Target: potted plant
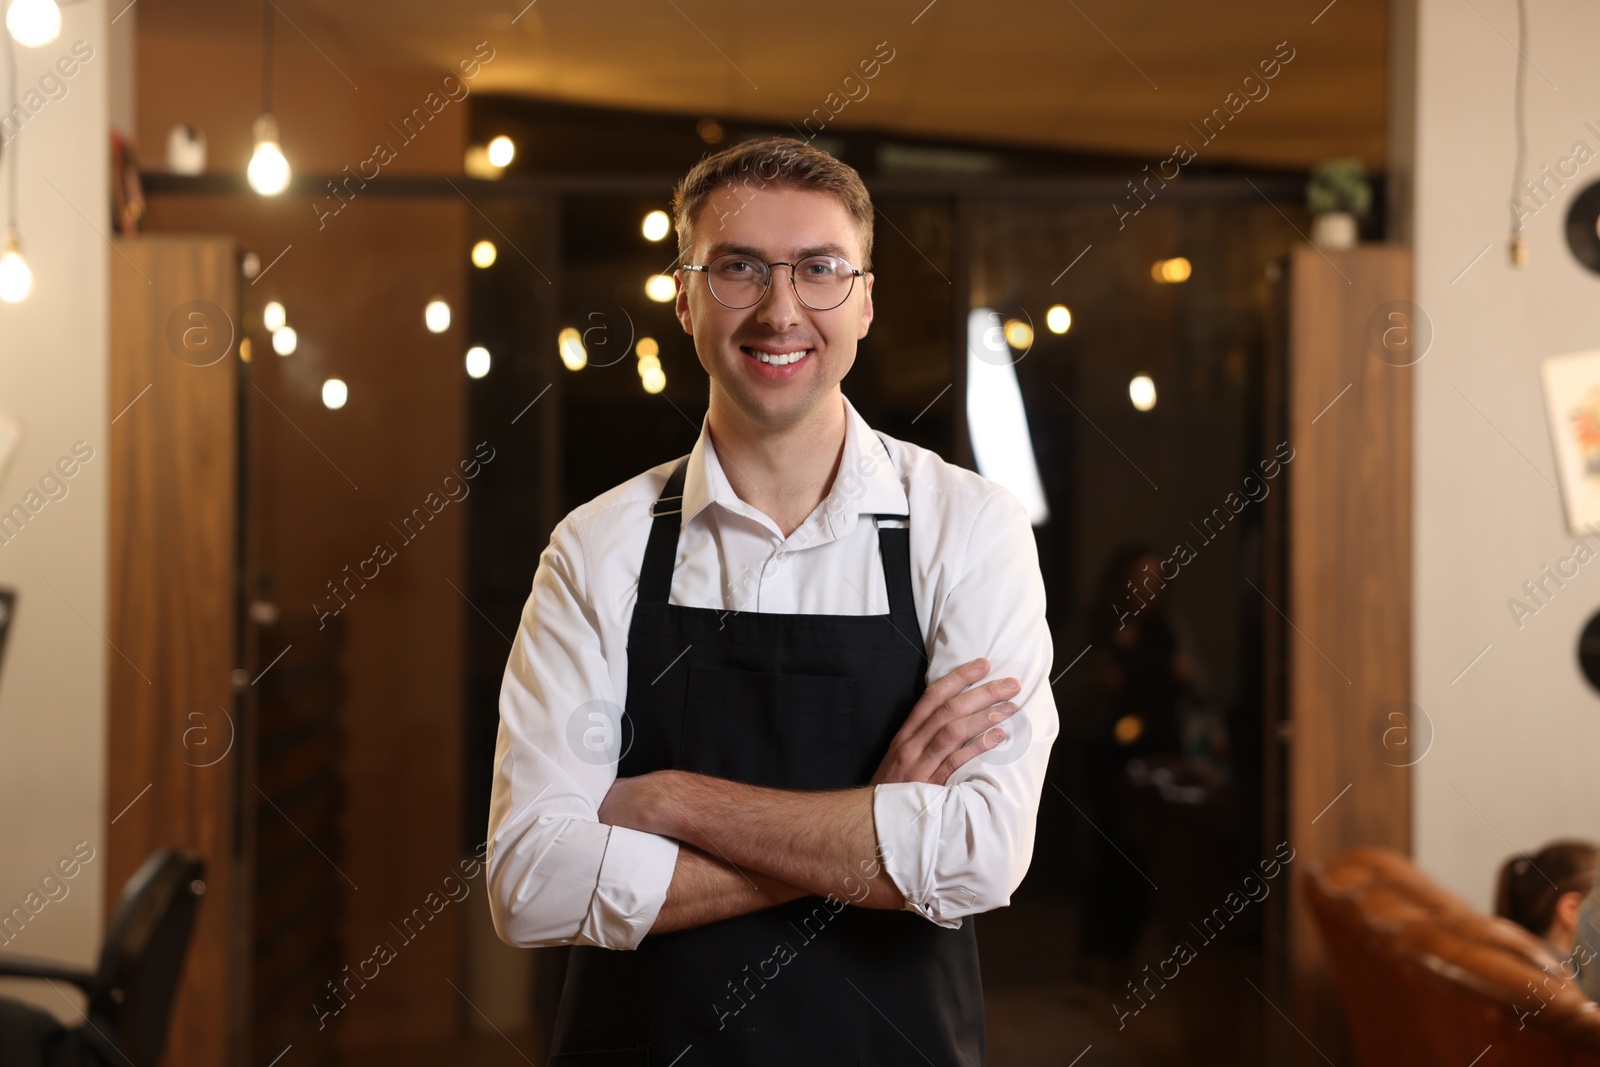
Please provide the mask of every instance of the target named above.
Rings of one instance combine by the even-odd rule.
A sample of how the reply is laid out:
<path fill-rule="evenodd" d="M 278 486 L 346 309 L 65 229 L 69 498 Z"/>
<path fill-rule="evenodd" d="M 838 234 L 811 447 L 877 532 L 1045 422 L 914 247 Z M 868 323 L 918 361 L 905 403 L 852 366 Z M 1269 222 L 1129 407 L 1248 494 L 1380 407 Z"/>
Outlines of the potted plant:
<path fill-rule="evenodd" d="M 1329 249 L 1348 249 L 1356 246 L 1358 235 L 1357 220 L 1370 214 L 1372 192 L 1361 161 L 1355 157 L 1340 157 L 1321 161 L 1312 167 L 1307 188 L 1307 205 L 1313 215 L 1311 241 L 1319 247 Z"/>

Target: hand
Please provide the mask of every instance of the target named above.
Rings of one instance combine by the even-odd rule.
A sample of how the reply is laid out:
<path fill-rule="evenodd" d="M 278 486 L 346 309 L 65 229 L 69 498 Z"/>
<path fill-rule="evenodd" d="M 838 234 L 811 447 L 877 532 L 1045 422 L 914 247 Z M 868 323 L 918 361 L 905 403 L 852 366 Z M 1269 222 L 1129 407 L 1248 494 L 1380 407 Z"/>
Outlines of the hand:
<path fill-rule="evenodd" d="M 661 783 L 656 776 L 667 772 L 656 772 L 634 777 L 617 777 L 598 808 L 598 821 L 603 824 L 656 833 L 657 815 L 665 799 Z"/>
<path fill-rule="evenodd" d="M 1015 678 L 999 679 L 968 689 L 988 672 L 989 662 L 980 658 L 963 665 L 929 685 L 892 741 L 870 784 L 897 782 L 922 782 L 941 785 L 964 763 L 1005 741 L 1005 729 L 996 725 L 1016 712 L 1016 704 L 998 702 L 1019 692 L 1021 686 Z"/>

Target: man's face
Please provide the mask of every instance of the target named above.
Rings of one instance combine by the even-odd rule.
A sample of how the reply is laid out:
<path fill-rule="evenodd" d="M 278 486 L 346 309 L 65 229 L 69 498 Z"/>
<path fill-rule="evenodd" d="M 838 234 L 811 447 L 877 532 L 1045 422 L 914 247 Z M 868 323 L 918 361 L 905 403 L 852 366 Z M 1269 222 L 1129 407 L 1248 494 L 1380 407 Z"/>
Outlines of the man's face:
<path fill-rule="evenodd" d="M 769 290 L 755 306 L 737 311 L 724 306 L 711 295 L 704 273 L 679 271 L 676 312 L 685 331 L 694 337 L 698 357 L 711 380 L 713 411 L 725 403 L 757 429 L 779 431 L 801 423 L 839 393 L 839 385 L 854 363 L 857 341 L 866 335 L 873 315 L 871 274 L 857 279 L 849 297 L 837 309 L 816 312 L 797 299 L 789 267 L 773 267 Z M 686 262 L 705 265 L 726 252 L 753 254 L 766 261 L 791 263 L 813 254 L 839 255 L 860 270 L 863 258 L 859 228 L 842 203 L 832 194 L 805 189 L 770 187 L 744 190 L 743 199 L 732 189 L 719 189 L 700 210 L 693 223 L 693 245 Z M 760 362 L 759 353 L 784 354 L 804 351 L 804 357 L 783 367 Z"/>

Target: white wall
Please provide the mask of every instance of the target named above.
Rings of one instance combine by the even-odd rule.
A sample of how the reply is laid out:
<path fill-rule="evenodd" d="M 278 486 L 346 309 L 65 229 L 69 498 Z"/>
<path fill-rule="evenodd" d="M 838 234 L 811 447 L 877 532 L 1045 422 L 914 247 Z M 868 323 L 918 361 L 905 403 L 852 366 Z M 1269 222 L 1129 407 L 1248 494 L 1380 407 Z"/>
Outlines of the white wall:
<path fill-rule="evenodd" d="M 0 951 L 92 965 L 100 939 L 106 826 L 104 787 L 107 657 L 115 654 L 103 640 L 107 610 L 108 270 L 114 254 L 101 234 L 108 234 L 108 15 L 102 0 L 63 6 L 63 31 L 58 41 L 38 49 L 17 48 L 19 94 L 25 94 L 80 39 L 95 51 L 59 91 L 32 115 L 0 153 L 18 151 L 18 224 L 34 277 L 33 294 L 21 304 L 0 304 L 0 410 L 25 422 L 26 438 L 0 485 L 0 511 L 10 511 L 79 439 L 94 447 L 94 458 L 69 480 L 67 496 L 48 502 L 9 543 L 0 544 L 0 584 L 18 590 L 17 611 L 0 676 L 0 919 L 25 900 L 78 842 L 88 842 L 96 857 L 64 884 L 67 895 L 44 905 L 8 944 L 0 934 Z M 5 986 L 69 1019 L 76 1013 L 49 985 Z M 0 171 L 0 192 L 9 189 L 9 164 Z"/>
<path fill-rule="evenodd" d="M 1416 370 L 1415 503 L 1415 699 L 1435 723 L 1436 745 L 1416 769 L 1415 822 L 1417 858 L 1428 870 L 1477 906 L 1488 908 L 1497 864 L 1516 847 L 1531 850 L 1556 835 L 1600 836 L 1600 700 L 1575 666 L 1576 639 L 1587 617 L 1600 608 L 1600 562 L 1587 566 L 1519 630 L 1506 604 L 1526 581 L 1570 551 L 1537 370 L 1545 356 L 1600 347 L 1600 277 L 1577 266 L 1562 237 L 1566 208 L 1582 186 L 1600 177 L 1600 159 L 1590 164 L 1525 226 L 1533 261 L 1522 270 L 1510 266 L 1506 252 L 1515 143 L 1512 124 L 1517 28 L 1514 0 L 1419 0 L 1414 214 L 1416 299 L 1435 325 L 1436 341 Z M 1529 173 L 1568 155 L 1578 139 L 1600 154 L 1600 137 L 1583 126 L 1587 119 L 1600 129 L 1600 66 L 1593 58 L 1600 37 L 1600 7 L 1585 0 L 1530 0 L 1527 92 Z M 1486 645 L 1490 651 L 1455 682 Z M 1485 244 L 1490 250 L 1461 277 Z"/>

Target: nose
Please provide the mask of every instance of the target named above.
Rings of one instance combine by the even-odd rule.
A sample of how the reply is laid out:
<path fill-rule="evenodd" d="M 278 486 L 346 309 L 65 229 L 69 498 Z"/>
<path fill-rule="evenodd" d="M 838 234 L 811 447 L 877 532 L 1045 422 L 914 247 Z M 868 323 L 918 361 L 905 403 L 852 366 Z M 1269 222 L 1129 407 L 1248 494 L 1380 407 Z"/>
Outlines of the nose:
<path fill-rule="evenodd" d="M 756 319 L 776 332 L 783 332 L 800 321 L 802 312 L 792 279 L 793 266 L 786 264 L 774 264 L 771 268 L 767 290 L 756 306 Z M 777 272 L 779 267 L 784 267 L 791 273 L 786 277 L 780 278 Z"/>

